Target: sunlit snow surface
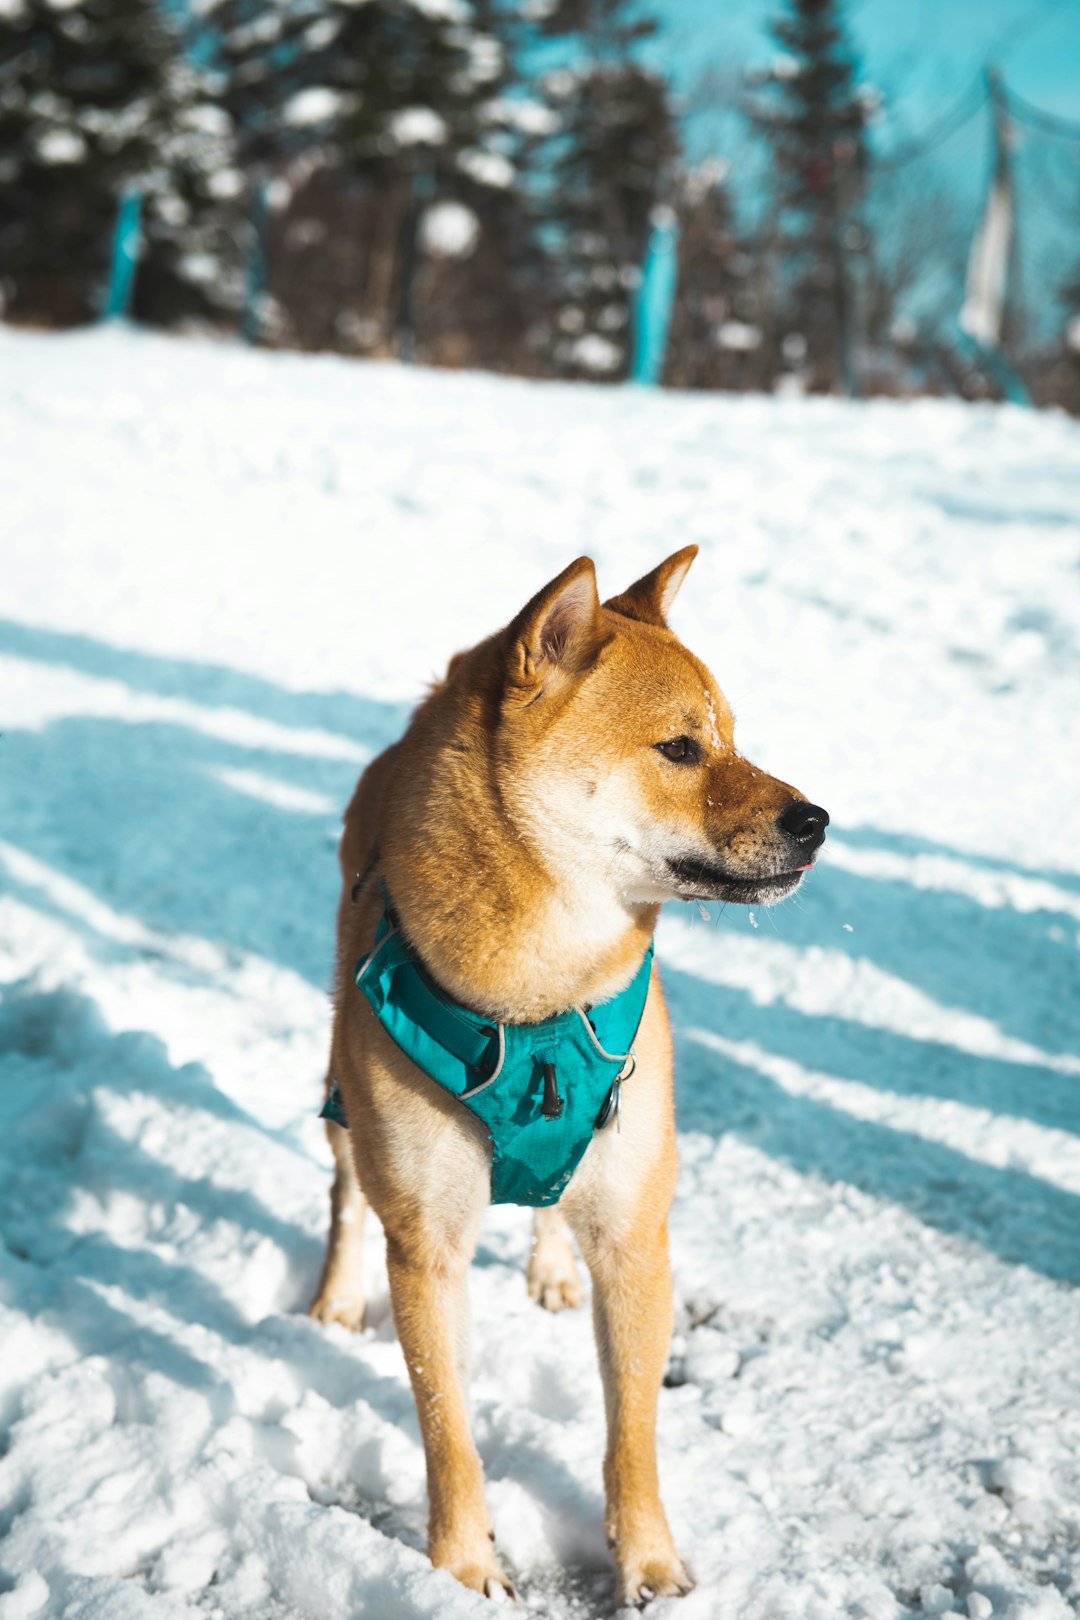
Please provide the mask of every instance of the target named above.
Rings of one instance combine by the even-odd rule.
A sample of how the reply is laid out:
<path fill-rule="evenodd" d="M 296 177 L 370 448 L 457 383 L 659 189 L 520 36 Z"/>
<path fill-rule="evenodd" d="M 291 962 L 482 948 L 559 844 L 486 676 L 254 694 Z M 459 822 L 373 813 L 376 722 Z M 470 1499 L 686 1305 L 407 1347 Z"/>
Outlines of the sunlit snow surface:
<path fill-rule="evenodd" d="M 849 406 L 530 385 L 105 333 L 56 338 L 0 333 L 0 884 L 0 1618 L 390 1620 L 490 1613 L 423 1558 L 424 1482 L 413 1406 L 390 1320 L 378 1230 L 369 1233 L 370 1324 L 361 1338 L 305 1320 L 324 1228 L 329 1159 L 315 1117 L 326 1045 L 337 817 L 359 769 L 454 650 L 490 631 L 581 550 L 594 555 L 609 593 L 691 539 L 704 548 L 676 610 L 677 629 L 712 666 L 737 711 L 743 750 L 831 810 L 830 846 L 798 898 L 775 912 L 667 915 L 658 945 L 675 1024 L 682 1173 L 672 1232 L 679 1323 L 659 1420 L 665 1498 L 699 1589 L 654 1611 L 688 1620 L 879 1620 L 927 1615 L 1055 1620 L 1079 1605 L 1080 957 L 1080 430 L 1058 417 L 941 404 Z M 475 1425 L 500 1545 L 530 1615 L 588 1620 L 613 1610 L 601 1504 L 602 1409 L 587 1310 L 549 1318 L 526 1300 L 527 1215 L 493 1212 L 473 1270 Z"/>

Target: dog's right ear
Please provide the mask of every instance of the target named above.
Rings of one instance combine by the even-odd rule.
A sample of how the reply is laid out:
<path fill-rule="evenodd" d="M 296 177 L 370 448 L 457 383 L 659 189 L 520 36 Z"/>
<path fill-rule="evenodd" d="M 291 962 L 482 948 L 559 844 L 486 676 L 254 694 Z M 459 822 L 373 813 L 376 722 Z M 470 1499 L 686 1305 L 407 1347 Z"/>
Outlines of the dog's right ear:
<path fill-rule="evenodd" d="M 577 674 L 589 667 L 612 634 L 603 622 L 597 588 L 594 564 L 589 557 L 580 557 L 537 593 L 513 621 L 508 631 L 508 685 L 523 696 L 538 694 L 547 680 L 557 673 Z"/>

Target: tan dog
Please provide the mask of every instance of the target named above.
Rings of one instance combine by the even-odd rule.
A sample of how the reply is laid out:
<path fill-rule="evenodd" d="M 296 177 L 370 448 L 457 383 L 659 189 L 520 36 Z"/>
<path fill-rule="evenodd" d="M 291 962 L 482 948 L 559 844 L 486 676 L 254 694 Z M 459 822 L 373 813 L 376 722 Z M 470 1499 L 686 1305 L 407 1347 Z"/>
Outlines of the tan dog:
<path fill-rule="evenodd" d="M 330 1070 L 339 1082 L 351 1129 L 327 1126 L 336 1163 L 328 1250 L 312 1314 L 358 1328 L 363 1315 L 359 1252 L 366 1199 L 384 1224 L 394 1319 L 413 1385 L 428 1465 L 430 1557 L 467 1586 L 490 1596 L 513 1590 L 496 1557 L 466 1408 L 467 1271 L 489 1203 L 489 1143 L 477 1118 L 404 1057 L 352 984 L 352 966 L 371 947 L 386 885 L 405 937 L 437 986 L 459 1004 L 497 1022 L 529 1023 L 618 994 L 639 969 L 664 899 L 697 897 L 769 905 L 794 891 L 823 839 L 827 814 L 740 756 L 732 743 L 732 712 L 710 673 L 668 630 L 665 617 L 698 548 L 683 548 L 623 594 L 600 606 L 592 561 L 581 557 L 534 597 L 508 628 L 452 660 L 446 678 L 420 706 L 403 737 L 365 770 L 346 815 L 341 851 L 344 888 L 338 919 L 338 975 Z M 606 1527 L 616 1562 L 620 1603 L 687 1592 L 693 1584 L 674 1546 L 659 1494 L 655 1442 L 657 1403 L 673 1317 L 666 1222 L 676 1180 L 671 1038 L 664 998 L 654 969 L 618 1130 L 596 1134 L 557 1208 L 538 1212 L 528 1286 L 548 1308 L 577 1303 L 579 1293 L 566 1217 L 591 1271 L 596 1335 L 607 1408 Z"/>

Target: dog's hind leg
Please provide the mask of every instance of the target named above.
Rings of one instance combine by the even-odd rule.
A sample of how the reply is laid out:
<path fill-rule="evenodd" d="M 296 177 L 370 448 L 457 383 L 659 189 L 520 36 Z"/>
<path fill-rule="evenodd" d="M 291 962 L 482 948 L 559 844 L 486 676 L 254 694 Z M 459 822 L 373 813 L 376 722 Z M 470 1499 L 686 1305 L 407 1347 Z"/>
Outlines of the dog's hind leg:
<path fill-rule="evenodd" d="M 550 1311 L 557 1312 L 566 1307 L 577 1307 L 583 1299 L 583 1290 L 573 1250 L 570 1231 L 559 1209 L 555 1207 L 536 1210 L 533 1221 L 532 1244 L 527 1271 L 528 1296 Z"/>
<path fill-rule="evenodd" d="M 327 1120 L 326 1132 L 335 1159 L 335 1171 L 331 1194 L 331 1220 L 323 1266 L 315 1295 L 309 1308 L 309 1315 L 323 1322 L 338 1322 L 355 1332 L 362 1327 L 365 1307 L 362 1273 L 362 1240 L 367 1204 L 357 1178 L 347 1129 Z"/>

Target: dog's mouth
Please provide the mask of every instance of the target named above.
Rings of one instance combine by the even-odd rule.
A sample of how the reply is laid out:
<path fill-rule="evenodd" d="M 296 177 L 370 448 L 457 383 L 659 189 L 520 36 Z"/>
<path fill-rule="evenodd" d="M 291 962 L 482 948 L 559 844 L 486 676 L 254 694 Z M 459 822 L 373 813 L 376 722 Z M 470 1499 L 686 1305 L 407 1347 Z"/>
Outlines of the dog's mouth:
<path fill-rule="evenodd" d="M 778 873 L 747 876 L 733 874 L 720 865 L 694 859 L 682 858 L 667 861 L 668 871 L 675 881 L 677 897 L 687 900 L 714 900 L 752 905 L 771 905 L 783 900 L 798 888 L 805 874 L 815 864 L 812 859 L 801 867 Z"/>

